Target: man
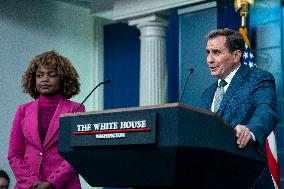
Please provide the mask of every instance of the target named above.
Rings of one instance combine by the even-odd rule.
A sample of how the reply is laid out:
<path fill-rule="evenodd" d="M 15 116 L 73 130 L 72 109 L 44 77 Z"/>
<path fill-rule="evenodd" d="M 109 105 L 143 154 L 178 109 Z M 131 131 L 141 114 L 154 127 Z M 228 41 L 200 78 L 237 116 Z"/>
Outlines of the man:
<path fill-rule="evenodd" d="M 265 142 L 266 138 L 276 126 L 279 120 L 279 115 L 277 111 L 277 101 L 275 81 L 271 73 L 257 68 L 251 68 L 241 63 L 243 53 L 245 46 L 244 40 L 239 32 L 229 29 L 218 29 L 210 32 L 207 37 L 207 62 L 212 76 L 218 78 L 218 81 L 204 91 L 202 98 L 201 107 L 215 112 L 218 114 L 234 128 L 236 132 L 236 142 L 239 148 L 245 148 L 249 141 L 256 142 L 260 144 L 265 153 Z M 267 166 L 256 183 L 255 188 L 263 188 L 267 189 L 274 188 L 271 176 Z"/>
<path fill-rule="evenodd" d="M 10 180 L 8 175 L 5 171 L 1 170 L 0 171 L 0 189 L 7 189 L 9 188 Z"/>

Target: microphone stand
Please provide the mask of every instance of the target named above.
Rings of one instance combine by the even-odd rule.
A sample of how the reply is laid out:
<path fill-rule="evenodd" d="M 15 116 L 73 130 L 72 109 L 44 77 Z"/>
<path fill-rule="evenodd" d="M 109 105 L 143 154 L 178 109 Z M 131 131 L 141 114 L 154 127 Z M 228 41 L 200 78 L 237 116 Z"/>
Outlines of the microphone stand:
<path fill-rule="evenodd" d="M 79 110 L 82 106 L 84 103 L 88 98 L 100 85 L 105 84 L 111 83 L 111 80 L 107 80 L 103 82 L 101 82 L 93 88 L 93 89 L 85 98 L 80 104 L 80 105 L 75 111 L 76 114 L 77 110 Z"/>
<path fill-rule="evenodd" d="M 182 99 L 185 92 L 185 91 L 189 78 L 193 72 L 195 70 L 192 68 L 191 67 L 188 71 L 188 73 L 185 84 L 184 84 L 181 95 L 179 99 L 179 101 L 180 103 Z"/>

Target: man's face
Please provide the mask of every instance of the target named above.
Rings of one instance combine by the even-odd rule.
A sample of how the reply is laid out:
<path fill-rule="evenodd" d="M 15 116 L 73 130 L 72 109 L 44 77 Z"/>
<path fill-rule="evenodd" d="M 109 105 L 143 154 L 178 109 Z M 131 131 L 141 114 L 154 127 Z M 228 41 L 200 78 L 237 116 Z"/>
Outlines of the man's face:
<path fill-rule="evenodd" d="M 237 68 L 240 64 L 241 51 L 237 50 L 231 53 L 230 53 L 228 49 L 225 45 L 226 39 L 224 36 L 218 36 L 216 37 L 208 40 L 206 49 L 207 53 L 207 62 L 212 76 L 214 76 L 221 79 L 225 79 L 231 72 Z"/>
<path fill-rule="evenodd" d="M 3 177 L 0 177 L 0 189 L 8 189 L 9 185 L 9 183 L 7 179 Z"/>

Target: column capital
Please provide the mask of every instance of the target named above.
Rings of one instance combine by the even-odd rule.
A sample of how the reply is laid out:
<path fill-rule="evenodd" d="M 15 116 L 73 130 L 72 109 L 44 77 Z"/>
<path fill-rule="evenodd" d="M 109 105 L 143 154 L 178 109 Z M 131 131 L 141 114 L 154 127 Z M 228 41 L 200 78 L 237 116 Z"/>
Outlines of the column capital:
<path fill-rule="evenodd" d="M 130 20 L 129 21 L 129 25 L 132 26 L 137 26 L 137 28 L 141 29 L 142 27 L 153 26 L 167 27 L 168 23 L 168 20 L 160 16 L 154 15 L 151 15 L 147 16 Z"/>
<path fill-rule="evenodd" d="M 139 18 L 132 20 L 129 21 L 129 25 L 132 26 L 134 25 L 140 30 L 141 34 L 140 39 L 146 37 L 160 37 L 165 38 L 166 36 L 166 34 L 168 22 L 165 18 L 155 15 L 151 15 L 141 18 Z"/>

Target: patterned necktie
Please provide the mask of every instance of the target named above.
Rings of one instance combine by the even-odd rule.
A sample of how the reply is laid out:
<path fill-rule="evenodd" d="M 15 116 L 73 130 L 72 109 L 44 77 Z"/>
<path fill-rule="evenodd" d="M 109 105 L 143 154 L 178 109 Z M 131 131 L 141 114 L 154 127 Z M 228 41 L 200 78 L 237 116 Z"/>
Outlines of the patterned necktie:
<path fill-rule="evenodd" d="M 214 112 L 217 112 L 220 106 L 223 96 L 225 92 L 224 90 L 224 86 L 228 84 L 227 83 L 225 80 L 221 80 L 216 90 L 215 95 L 214 108 Z"/>

